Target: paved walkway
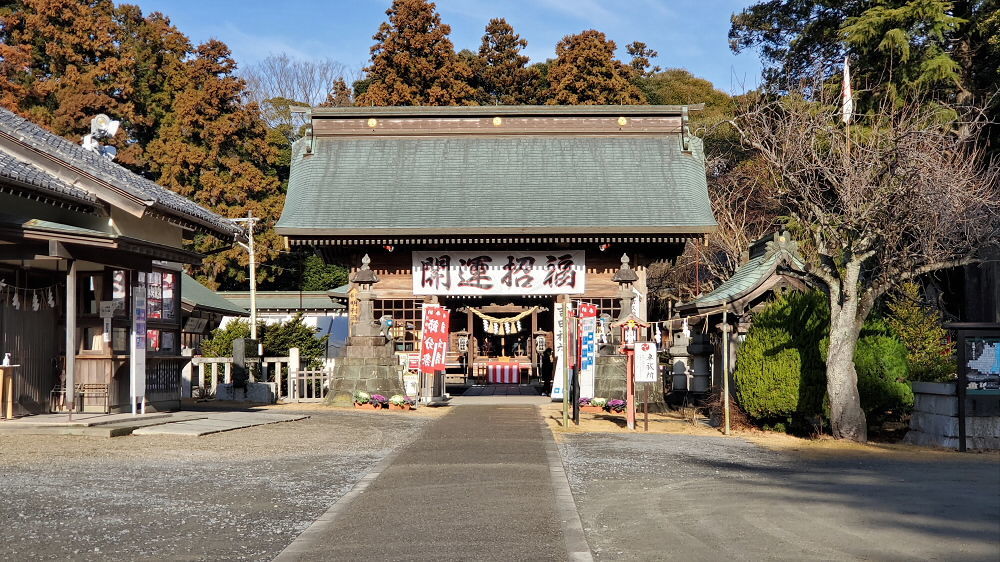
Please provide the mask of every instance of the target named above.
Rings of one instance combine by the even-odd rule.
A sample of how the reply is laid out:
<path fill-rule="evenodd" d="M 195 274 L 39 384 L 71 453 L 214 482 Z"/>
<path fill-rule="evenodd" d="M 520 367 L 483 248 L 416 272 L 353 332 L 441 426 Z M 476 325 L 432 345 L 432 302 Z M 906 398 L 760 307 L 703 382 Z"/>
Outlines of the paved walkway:
<path fill-rule="evenodd" d="M 423 559 L 446 560 L 591 560 L 590 555 L 557 450 L 535 407 L 520 405 L 496 405 L 459 407 L 433 423 L 416 441 L 382 462 L 278 556 L 277 560 L 404 560 Z"/>
<path fill-rule="evenodd" d="M 72 421 L 67 414 L 45 414 L 0 421 L 0 434 L 27 435 L 79 435 L 103 437 L 115 437 L 127 435 L 150 435 L 157 434 L 199 436 L 268 424 L 300 420 L 308 416 L 300 414 L 275 414 L 254 410 L 232 411 L 216 411 L 202 410 L 152 413 L 135 415 L 130 413 L 116 414 L 77 413 L 72 416 Z"/>

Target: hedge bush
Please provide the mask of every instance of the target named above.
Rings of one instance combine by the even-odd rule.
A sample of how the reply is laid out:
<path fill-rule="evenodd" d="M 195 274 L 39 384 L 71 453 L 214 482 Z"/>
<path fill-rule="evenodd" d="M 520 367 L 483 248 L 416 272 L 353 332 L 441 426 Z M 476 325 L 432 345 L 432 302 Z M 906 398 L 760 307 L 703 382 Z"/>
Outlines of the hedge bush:
<path fill-rule="evenodd" d="M 824 399 L 826 392 L 825 367 L 829 310 L 825 295 L 817 292 L 790 293 L 777 298 L 754 317 L 750 330 L 739 350 L 734 378 L 738 403 L 750 417 L 763 426 L 796 429 L 813 428 L 817 417 L 829 418 Z M 907 349 L 881 320 L 867 322 L 861 333 L 854 359 L 862 408 L 871 423 L 877 424 L 909 412 L 913 404 L 913 395 L 908 383 Z"/>
<path fill-rule="evenodd" d="M 745 340 L 740 347 L 734 377 L 737 400 L 746 413 L 757 422 L 765 424 L 784 423 L 797 424 L 822 413 L 825 390 L 825 367 L 820 354 L 819 343 L 825 334 L 828 317 L 823 294 L 791 292 L 779 297 L 756 315 Z"/>

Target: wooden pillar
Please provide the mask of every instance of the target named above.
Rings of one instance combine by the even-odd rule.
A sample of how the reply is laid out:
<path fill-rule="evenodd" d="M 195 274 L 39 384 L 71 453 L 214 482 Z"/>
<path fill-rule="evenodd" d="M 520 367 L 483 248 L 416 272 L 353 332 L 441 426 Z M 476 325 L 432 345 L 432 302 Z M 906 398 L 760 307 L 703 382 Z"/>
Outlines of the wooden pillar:
<path fill-rule="evenodd" d="M 66 372 L 64 401 L 71 417 L 75 406 L 75 372 L 77 301 L 77 260 L 70 260 L 66 281 L 66 293 L 65 304 L 66 308 L 65 329 L 65 368 Z"/>
<path fill-rule="evenodd" d="M 530 357 L 532 365 L 538 365 L 538 354 L 534 340 L 535 334 L 538 330 L 538 313 L 537 308 L 531 313 L 531 328 L 528 340 L 528 346 L 532 352 Z"/>

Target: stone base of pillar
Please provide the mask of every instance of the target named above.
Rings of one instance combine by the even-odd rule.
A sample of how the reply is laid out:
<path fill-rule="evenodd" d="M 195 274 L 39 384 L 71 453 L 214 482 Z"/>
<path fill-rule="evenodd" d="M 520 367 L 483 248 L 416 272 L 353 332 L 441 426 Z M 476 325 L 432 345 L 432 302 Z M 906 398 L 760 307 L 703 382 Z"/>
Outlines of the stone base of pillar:
<path fill-rule="evenodd" d="M 370 394 L 377 393 L 387 396 L 405 393 L 402 381 L 402 368 L 393 351 L 393 343 L 380 336 L 369 336 L 351 336 L 345 349 L 345 355 L 338 359 L 331 392 L 327 396 L 326 403 L 335 406 L 350 406 L 353 402 L 353 393 L 361 390 Z"/>

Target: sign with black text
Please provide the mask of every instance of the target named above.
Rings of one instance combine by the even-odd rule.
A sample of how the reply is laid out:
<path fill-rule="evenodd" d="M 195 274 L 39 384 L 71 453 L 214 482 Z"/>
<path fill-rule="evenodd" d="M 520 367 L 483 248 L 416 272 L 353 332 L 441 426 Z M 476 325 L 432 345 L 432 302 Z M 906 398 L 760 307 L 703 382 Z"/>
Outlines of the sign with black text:
<path fill-rule="evenodd" d="M 585 252 L 581 250 L 561 250 L 550 252 L 412 252 L 412 282 L 414 295 L 536 295 L 583 294 L 585 287 Z"/>

